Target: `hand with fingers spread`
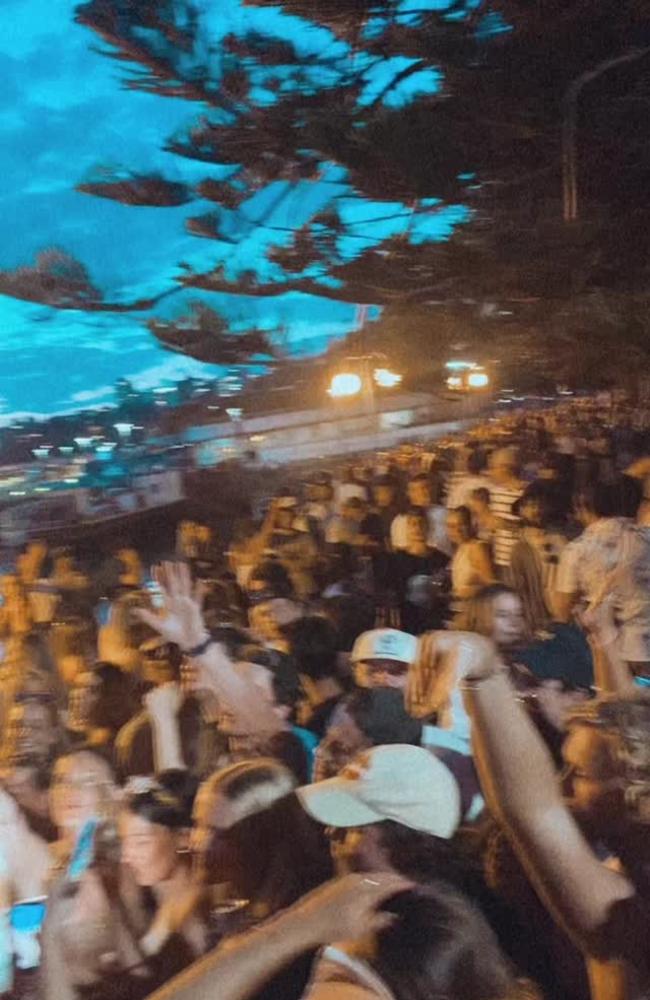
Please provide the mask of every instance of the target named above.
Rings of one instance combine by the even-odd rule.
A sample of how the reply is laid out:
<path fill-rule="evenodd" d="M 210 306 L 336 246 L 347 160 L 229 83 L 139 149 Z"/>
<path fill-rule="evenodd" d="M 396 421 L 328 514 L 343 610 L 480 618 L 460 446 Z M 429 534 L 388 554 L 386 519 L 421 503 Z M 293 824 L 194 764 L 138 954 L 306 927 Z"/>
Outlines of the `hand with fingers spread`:
<path fill-rule="evenodd" d="M 176 643 L 183 650 L 191 649 L 202 643 L 208 636 L 202 612 L 204 590 L 201 584 L 193 584 L 188 566 L 183 563 L 166 562 L 157 568 L 154 575 L 162 594 L 163 606 L 160 612 L 154 612 L 143 609 L 137 611 L 138 617 L 170 642 Z"/>
<path fill-rule="evenodd" d="M 286 915 L 292 914 L 293 918 L 312 938 L 315 945 L 322 945 L 339 941 L 355 940 L 371 932 L 377 932 L 390 925 L 393 919 L 391 913 L 381 911 L 380 906 L 391 897 L 413 888 L 413 883 L 394 873 L 380 872 L 359 874 L 355 873 L 330 881 L 299 901 Z"/>

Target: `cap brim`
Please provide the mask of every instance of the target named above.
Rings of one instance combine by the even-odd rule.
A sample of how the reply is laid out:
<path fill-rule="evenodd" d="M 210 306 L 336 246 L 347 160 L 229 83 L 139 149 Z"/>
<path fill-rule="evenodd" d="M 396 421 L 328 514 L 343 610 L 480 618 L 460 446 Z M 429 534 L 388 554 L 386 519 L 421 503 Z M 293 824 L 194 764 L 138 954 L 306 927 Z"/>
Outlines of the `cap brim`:
<path fill-rule="evenodd" d="M 318 783 L 301 787 L 297 790 L 297 794 L 305 810 L 315 819 L 324 825 L 343 828 L 368 825 L 380 821 L 384 818 L 362 802 L 355 793 L 358 782 L 336 777 Z"/>

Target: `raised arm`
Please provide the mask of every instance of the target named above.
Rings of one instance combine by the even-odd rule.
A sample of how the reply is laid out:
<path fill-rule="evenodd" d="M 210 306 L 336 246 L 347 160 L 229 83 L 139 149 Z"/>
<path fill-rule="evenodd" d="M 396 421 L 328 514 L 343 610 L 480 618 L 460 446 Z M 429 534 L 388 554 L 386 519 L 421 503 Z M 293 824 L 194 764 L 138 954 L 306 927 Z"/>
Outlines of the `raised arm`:
<path fill-rule="evenodd" d="M 615 903 L 634 894 L 633 886 L 625 877 L 604 867 L 593 852 L 563 802 L 552 760 L 505 673 L 479 667 L 465 687 L 466 706 L 472 717 L 475 759 L 487 801 L 509 831 L 520 859 L 540 894 L 580 947 L 594 955 L 605 950 L 608 914 Z"/>
<path fill-rule="evenodd" d="M 253 664 L 232 661 L 223 645 L 211 642 L 202 613 L 203 592 L 200 586 L 193 586 L 188 567 L 182 563 L 166 563 L 157 571 L 157 580 L 161 588 L 164 604 L 160 614 L 141 609 L 138 616 L 168 640 L 175 643 L 191 658 L 197 674 L 197 686 L 213 692 L 221 704 L 235 716 L 244 731 L 269 736 L 284 730 L 285 724 L 274 708 L 270 686 L 265 691 L 258 672 Z"/>
<path fill-rule="evenodd" d="M 391 915 L 377 911 L 384 900 L 411 887 L 410 883 L 396 875 L 381 873 L 362 876 L 356 874 L 328 883 L 276 917 L 256 929 L 233 938 L 150 996 L 152 1000 L 247 1000 L 287 965 L 304 953 L 336 940 L 355 939 L 387 926 Z"/>
<path fill-rule="evenodd" d="M 187 770 L 183 754 L 178 715 L 183 703 L 183 694 L 179 685 L 175 683 L 168 683 L 155 688 L 148 692 L 144 700 L 152 727 L 155 773 L 159 774 L 168 770 Z"/>

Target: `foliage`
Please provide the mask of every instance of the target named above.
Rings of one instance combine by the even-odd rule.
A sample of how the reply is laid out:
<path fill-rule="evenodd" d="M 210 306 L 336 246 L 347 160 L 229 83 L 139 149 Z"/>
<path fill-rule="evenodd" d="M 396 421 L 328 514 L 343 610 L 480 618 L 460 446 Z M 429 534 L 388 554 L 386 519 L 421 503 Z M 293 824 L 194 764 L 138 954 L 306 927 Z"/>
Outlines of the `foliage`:
<path fill-rule="evenodd" d="M 104 40 L 107 54 L 123 63 L 126 87 L 194 103 L 198 116 L 166 143 L 166 150 L 205 165 L 205 176 L 192 191 L 157 177 L 158 201 L 142 177 L 114 187 L 82 185 L 79 189 L 133 203 L 171 204 L 165 197 L 208 199 L 214 207 L 187 220 L 188 231 L 215 244 L 214 267 L 202 274 L 184 267 L 178 285 L 204 291 L 263 297 L 299 291 L 348 302 L 379 304 L 411 330 L 421 322 L 433 331 L 442 308 L 454 311 L 481 338 L 485 316 L 511 316 L 533 335 L 603 342 L 627 332 L 641 351 L 648 338 L 644 314 L 650 252 L 650 145 L 646 127 L 650 88 L 650 4 L 645 0 L 553 0 L 541 5 L 519 0 L 449 0 L 447 6 L 414 0 L 247 0 L 251 11 L 269 10 L 267 27 L 218 35 L 215 8 L 183 0 L 90 0 L 77 7 L 77 20 Z M 156 299 L 119 306 L 106 302 L 81 266 L 68 260 L 63 275 L 39 258 L 35 267 L 0 275 L 0 291 L 65 309 L 145 309 Z M 165 346 L 208 360 L 233 357 L 222 322 L 213 312 L 210 321 L 189 325 L 149 321 L 149 328 Z M 235 269 L 228 251 L 255 227 L 274 233 L 264 265 Z M 278 225 L 278 210 L 299 192 L 320 185 L 332 190 L 327 202 L 291 225 Z M 573 208 L 567 217 L 567 186 L 571 183 Z"/>

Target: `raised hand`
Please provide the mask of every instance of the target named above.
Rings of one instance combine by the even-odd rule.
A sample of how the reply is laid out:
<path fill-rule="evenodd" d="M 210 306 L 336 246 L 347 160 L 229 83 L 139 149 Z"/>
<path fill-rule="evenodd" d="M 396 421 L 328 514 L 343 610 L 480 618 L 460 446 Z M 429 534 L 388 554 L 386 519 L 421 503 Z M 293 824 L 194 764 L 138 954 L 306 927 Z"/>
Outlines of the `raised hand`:
<path fill-rule="evenodd" d="M 135 614 L 168 641 L 175 643 L 183 649 L 190 649 L 198 645 L 208 637 L 202 611 L 204 591 L 200 584 L 193 585 L 188 566 L 183 563 L 166 562 L 156 568 L 154 575 L 163 596 L 163 606 L 159 613 L 139 608 Z"/>
<path fill-rule="evenodd" d="M 390 897 L 413 888 L 413 883 L 394 873 L 381 872 L 348 875 L 329 882 L 308 895 L 294 907 L 294 917 L 304 926 L 309 925 L 310 934 L 317 945 L 356 939 L 389 926 L 393 919 L 390 913 L 380 911 L 381 904 Z"/>

